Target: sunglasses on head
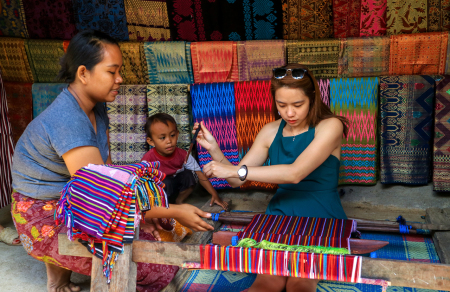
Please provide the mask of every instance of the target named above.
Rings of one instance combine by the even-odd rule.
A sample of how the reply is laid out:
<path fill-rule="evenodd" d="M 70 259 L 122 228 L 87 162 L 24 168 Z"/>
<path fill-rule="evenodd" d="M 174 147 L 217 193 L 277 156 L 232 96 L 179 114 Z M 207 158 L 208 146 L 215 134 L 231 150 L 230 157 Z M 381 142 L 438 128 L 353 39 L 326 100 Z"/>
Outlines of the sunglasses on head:
<path fill-rule="evenodd" d="M 308 70 L 307 69 L 299 68 L 290 69 L 282 68 L 274 68 L 273 71 L 273 76 L 277 79 L 281 79 L 287 76 L 287 72 L 289 72 L 290 70 L 292 78 L 297 79 L 303 79 Z"/>

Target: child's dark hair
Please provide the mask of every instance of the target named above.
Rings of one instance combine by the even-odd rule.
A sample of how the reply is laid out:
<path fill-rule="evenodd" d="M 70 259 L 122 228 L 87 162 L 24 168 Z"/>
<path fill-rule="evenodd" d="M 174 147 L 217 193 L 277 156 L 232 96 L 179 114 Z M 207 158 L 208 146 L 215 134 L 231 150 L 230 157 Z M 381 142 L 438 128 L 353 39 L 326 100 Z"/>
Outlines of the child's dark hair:
<path fill-rule="evenodd" d="M 175 120 L 171 115 L 164 113 L 158 113 L 149 117 L 146 122 L 145 127 L 145 131 L 148 138 L 151 138 L 150 128 L 153 123 L 158 122 L 164 123 L 165 125 L 169 126 L 169 123 L 173 123 L 177 128 L 177 124 Z"/>
<path fill-rule="evenodd" d="M 70 83 L 74 81 L 79 66 L 84 65 L 89 71 L 103 59 L 104 44 L 113 44 L 118 46 L 118 43 L 113 38 L 106 34 L 95 30 L 86 30 L 81 32 L 80 32 L 72 38 L 68 47 L 66 54 L 62 57 L 60 62 L 61 68 L 56 79 L 59 81 Z"/>

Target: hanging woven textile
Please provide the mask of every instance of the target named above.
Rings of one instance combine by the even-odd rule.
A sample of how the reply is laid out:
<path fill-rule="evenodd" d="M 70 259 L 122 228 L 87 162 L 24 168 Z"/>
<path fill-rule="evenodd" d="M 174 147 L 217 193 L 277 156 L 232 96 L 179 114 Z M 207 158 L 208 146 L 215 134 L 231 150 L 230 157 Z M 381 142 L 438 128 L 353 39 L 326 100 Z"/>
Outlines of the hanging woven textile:
<path fill-rule="evenodd" d="M 259 40 L 282 39 L 282 9 L 280 1 L 267 0 L 263 1 L 256 0 L 236 1 L 214 1 L 198 0 L 194 1 L 178 0 L 167 0 L 169 18 L 172 40 L 199 41 L 230 41 Z"/>
<path fill-rule="evenodd" d="M 123 79 L 123 84 L 148 84 L 147 65 L 144 51 L 144 47 L 143 43 L 135 42 L 120 42 L 119 45 L 122 55 L 123 64 L 120 72 Z"/>
<path fill-rule="evenodd" d="M 330 107 L 331 111 L 340 116 L 346 117 L 349 122 L 349 131 L 346 137 L 342 138 L 339 177 L 339 184 L 376 184 L 377 174 L 377 134 L 378 91 L 379 79 L 373 78 L 354 78 L 332 79 L 330 82 Z"/>
<path fill-rule="evenodd" d="M 139 162 L 148 150 L 148 146 L 146 142 L 145 125 L 147 117 L 147 89 L 146 85 L 122 85 L 119 89 L 119 93 L 113 102 L 107 103 L 107 113 L 110 121 L 109 126 L 109 133 L 111 157 L 113 163 L 120 165 Z"/>
<path fill-rule="evenodd" d="M 166 41 L 170 40 L 169 20 L 166 1 L 157 0 L 153 1 L 143 0 L 124 0 L 129 39 L 142 42 L 145 41 Z"/>
<path fill-rule="evenodd" d="M 389 75 L 406 75 L 429 74 L 444 74 L 445 69 L 446 57 L 448 42 L 448 32 L 438 32 L 434 33 L 429 33 L 405 35 L 391 36 Z"/>
<path fill-rule="evenodd" d="M 236 123 L 237 143 L 239 154 L 239 160 L 242 160 L 251 147 L 257 135 L 263 126 L 275 120 L 275 107 L 270 89 L 270 81 L 250 81 L 248 82 L 237 82 L 234 84 L 235 94 L 236 116 Z M 240 188 L 245 189 L 249 188 L 270 189 L 276 189 L 277 185 L 275 184 L 264 183 L 253 181 L 248 181 Z M 264 165 L 270 165 L 269 159 Z"/>
<path fill-rule="evenodd" d="M 4 85 L 4 89 L 6 92 L 6 98 L 8 106 L 8 112 L 10 124 L 11 124 L 13 141 L 15 145 L 27 126 L 33 119 L 33 111 L 32 88 L 32 83 L 27 83 L 5 82 Z"/>
<path fill-rule="evenodd" d="M 237 42 L 218 42 L 207 42 L 191 43 L 191 50 L 193 73 L 195 83 L 232 82 L 235 81 L 239 81 L 239 73 L 237 53 Z"/>
<path fill-rule="evenodd" d="M 421 75 L 417 76 L 398 76 L 380 77 L 381 138 L 380 151 L 381 182 L 386 184 L 393 183 L 399 183 L 415 185 L 427 184 L 430 178 L 431 150 L 431 132 L 435 81 L 431 76 Z"/>
<path fill-rule="evenodd" d="M 51 83 L 55 82 L 58 74 L 61 68 L 60 63 L 60 58 L 64 55 L 63 42 L 58 40 L 35 40 L 29 39 L 25 41 L 25 46 L 34 81 L 34 82 L 39 83 Z"/>
<path fill-rule="evenodd" d="M 326 104 L 329 108 L 330 104 L 330 80 L 328 79 L 317 79 L 321 95 L 321 98 L 325 105 Z"/>
<path fill-rule="evenodd" d="M 237 43 L 238 53 L 239 79 L 241 81 L 264 80 L 270 80 L 272 76 L 272 69 L 286 65 L 286 55 L 285 57 L 286 46 L 284 40 L 273 40 L 271 41 L 241 41 Z"/>
<path fill-rule="evenodd" d="M 428 11 L 427 20 L 427 31 L 430 32 L 450 31 L 450 2 L 441 0 L 436 0 L 434 1 L 428 1 L 427 6 Z"/>
<path fill-rule="evenodd" d="M 4 81 L 32 83 L 33 79 L 25 48 L 25 40 L 16 38 L 1 37 L 0 40 L 0 68 L 2 72 L 2 77 Z"/>
<path fill-rule="evenodd" d="M 316 78 L 336 78 L 338 75 L 338 63 L 340 44 L 340 39 L 329 39 L 327 40 L 295 41 L 287 41 L 287 53 L 288 63 L 297 63 L 305 65 L 311 70 Z"/>
<path fill-rule="evenodd" d="M 225 157 L 234 165 L 238 165 L 239 161 L 235 119 L 235 94 L 234 83 L 212 83 L 207 84 L 195 84 L 191 86 L 190 91 L 192 103 L 192 111 L 194 123 L 203 121 L 207 129 L 212 133 Z M 197 144 L 199 163 L 202 168 L 208 163 L 213 161 L 208 151 Z M 231 188 L 225 179 L 213 178 L 209 180 L 215 189 Z"/>
<path fill-rule="evenodd" d="M 175 119 L 179 133 L 177 146 L 187 151 L 189 148 L 191 140 L 191 133 L 190 120 L 191 120 L 189 108 L 189 100 L 188 85 L 181 85 L 171 84 L 169 85 L 147 85 L 147 93 L 148 115 L 149 117 L 157 113 L 165 113 L 170 115 Z"/>
<path fill-rule="evenodd" d="M 286 40 L 314 39 L 329 38 L 333 37 L 333 29 L 332 6 L 333 0 L 315 0 L 311 1 L 301 0 L 282 0 L 283 16 L 283 26 L 284 30 L 283 35 Z"/>
<path fill-rule="evenodd" d="M 387 0 L 387 13 L 386 17 L 387 35 L 407 34 L 422 33 L 427 32 L 427 0 L 420 0 L 408 2 L 401 0 Z"/>
<path fill-rule="evenodd" d="M 334 31 L 334 38 L 360 37 L 360 30 L 361 5 L 362 0 L 333 0 L 333 9 Z"/>
<path fill-rule="evenodd" d="M 449 111 L 450 107 L 450 75 L 445 75 L 442 79 L 436 81 L 436 97 L 435 112 L 434 145 L 433 168 L 433 183 L 435 191 L 450 191 L 450 124 L 449 126 L 450 115 Z"/>
<path fill-rule="evenodd" d="M 29 37 L 27 28 L 25 22 L 25 13 L 23 8 L 22 1 L 18 0 L 1 0 L 0 3 L 1 12 L 0 15 L 0 35 L 5 36 L 25 38 Z"/>
<path fill-rule="evenodd" d="M 370 36 L 382 36 L 386 35 L 386 16 L 387 0 L 361 0 L 361 14 L 360 35 L 361 37 Z"/>
<path fill-rule="evenodd" d="M 341 49 L 339 61 L 339 77 L 359 77 L 380 76 L 389 74 L 390 39 L 387 37 L 367 37 L 363 38 L 355 38 L 341 39 Z"/>
<path fill-rule="evenodd" d="M 46 109 L 68 85 L 67 83 L 34 83 L 32 86 L 33 113 L 33 118 L 35 118 Z"/>
<path fill-rule="evenodd" d="M 144 48 L 145 56 L 147 63 L 148 76 L 150 84 L 190 84 L 194 82 L 192 70 L 191 55 L 190 42 L 174 41 L 172 42 L 144 42 Z"/>

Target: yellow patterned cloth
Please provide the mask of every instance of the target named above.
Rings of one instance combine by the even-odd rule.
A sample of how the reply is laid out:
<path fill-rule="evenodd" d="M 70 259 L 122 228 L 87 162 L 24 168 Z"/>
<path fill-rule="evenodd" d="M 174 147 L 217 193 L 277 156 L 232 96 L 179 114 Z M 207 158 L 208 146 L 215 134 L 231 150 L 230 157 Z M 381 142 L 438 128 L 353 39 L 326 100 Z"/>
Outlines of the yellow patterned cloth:
<path fill-rule="evenodd" d="M 119 46 L 121 50 L 123 59 L 123 65 L 121 69 L 121 73 L 123 80 L 123 84 L 145 84 L 149 83 L 147 71 L 147 64 L 144 51 L 144 44 L 140 42 L 120 42 Z"/>
<path fill-rule="evenodd" d="M 388 35 L 406 34 L 427 32 L 427 0 L 417 0 L 413 1 L 405 0 L 387 0 L 386 23 L 387 28 L 385 33 Z"/>
<path fill-rule="evenodd" d="M 2 37 L 0 40 L 0 67 L 2 72 L 2 76 L 4 81 L 11 81 L 16 82 L 33 83 L 33 77 L 28 60 L 25 48 L 25 40 L 16 38 Z"/>
<path fill-rule="evenodd" d="M 325 40 L 295 41 L 287 41 L 287 51 L 288 63 L 297 63 L 306 65 L 313 73 L 316 78 L 336 78 L 338 75 L 338 63 L 340 44 L 340 39 L 327 39 Z"/>
<path fill-rule="evenodd" d="M 25 41 L 25 46 L 31 70 L 35 83 L 53 83 L 57 81 L 56 78 L 60 69 L 60 59 L 64 54 L 63 41 L 59 40 L 45 40 L 29 39 Z"/>
<path fill-rule="evenodd" d="M 170 223 L 173 227 L 174 228 L 170 231 L 164 230 L 158 230 L 159 233 L 162 241 L 169 242 L 180 242 L 187 236 L 193 234 L 192 230 L 184 226 L 180 223 L 174 219 L 170 219 Z M 162 220 L 168 220 L 164 218 L 163 218 Z"/>

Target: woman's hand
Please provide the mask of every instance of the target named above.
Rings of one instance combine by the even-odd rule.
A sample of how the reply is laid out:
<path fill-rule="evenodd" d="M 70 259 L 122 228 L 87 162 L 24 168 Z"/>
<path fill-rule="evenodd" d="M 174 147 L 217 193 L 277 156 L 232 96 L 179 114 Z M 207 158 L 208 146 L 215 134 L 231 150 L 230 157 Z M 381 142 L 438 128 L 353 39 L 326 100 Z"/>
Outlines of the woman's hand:
<path fill-rule="evenodd" d="M 235 166 L 221 163 L 220 162 L 212 161 L 205 165 L 203 169 L 203 173 L 205 174 L 207 178 L 221 178 L 225 179 L 232 178 L 238 178 L 237 172 L 239 167 Z"/>
<path fill-rule="evenodd" d="M 193 134 L 195 134 L 195 132 L 200 125 L 201 129 L 198 134 L 196 141 L 204 148 L 209 152 L 216 150 L 220 150 L 218 144 L 216 140 L 209 130 L 206 127 L 203 122 L 202 120 L 201 123 L 195 123 L 193 129 Z"/>
<path fill-rule="evenodd" d="M 201 217 L 206 218 L 211 218 L 211 214 L 203 211 L 194 206 L 187 204 L 181 204 L 179 205 L 171 205 L 170 208 L 176 208 L 176 211 L 173 217 L 179 222 L 183 225 L 196 231 L 203 231 L 214 230 L 214 228 L 203 220 L 202 221 Z"/>

